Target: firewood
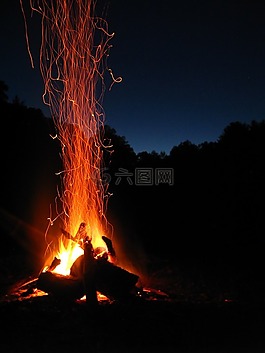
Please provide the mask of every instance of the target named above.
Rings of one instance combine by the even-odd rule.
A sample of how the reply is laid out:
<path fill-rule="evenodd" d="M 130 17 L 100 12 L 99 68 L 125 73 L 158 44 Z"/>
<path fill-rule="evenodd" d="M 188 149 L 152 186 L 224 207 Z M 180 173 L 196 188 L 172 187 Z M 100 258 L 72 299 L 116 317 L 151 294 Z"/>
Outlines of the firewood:
<path fill-rule="evenodd" d="M 118 266 L 113 264 L 108 261 L 103 257 L 98 259 L 93 258 L 93 274 L 97 291 L 114 300 L 124 299 L 130 297 L 134 293 L 139 277 L 136 275 Z M 83 274 L 82 270 L 84 267 L 84 255 L 80 255 L 74 263 L 71 268 L 70 274 L 77 278 L 82 278 Z"/>
<path fill-rule="evenodd" d="M 130 272 L 103 259 L 99 259 L 96 263 L 96 282 L 97 290 L 109 298 L 115 300 L 122 300 L 130 298 L 135 295 L 136 285 L 139 279 L 139 276 Z"/>
<path fill-rule="evenodd" d="M 139 279 L 138 276 L 108 261 L 108 257 L 103 256 L 101 257 L 96 256 L 96 253 L 93 248 L 90 237 L 85 237 L 82 241 L 84 251 L 84 255 L 79 256 L 73 264 L 70 270 L 70 276 L 64 276 L 50 272 L 61 261 L 55 258 L 48 271 L 41 274 L 38 279 L 37 284 L 37 288 L 62 299 L 80 299 L 85 293 L 87 305 L 91 307 L 96 307 L 98 303 L 97 291 L 114 300 L 121 300 L 129 298 L 135 293 L 136 285 Z M 108 252 L 115 256 L 115 252 L 113 248 L 111 240 L 104 236 L 102 238 L 105 242 L 108 248 Z M 63 231 L 65 236 L 72 240 L 74 239 L 68 232 Z"/>
<path fill-rule="evenodd" d="M 72 276 L 65 276 L 47 271 L 40 274 L 36 283 L 37 288 L 53 296 L 62 300 L 74 300 L 79 299 L 83 297 L 85 293 L 83 284 L 82 280 L 75 278 L 70 277 Z"/>
<path fill-rule="evenodd" d="M 54 258 L 51 265 L 50 265 L 48 269 L 49 271 L 53 271 L 61 262 L 61 260 L 56 257 L 54 257 Z"/>
<path fill-rule="evenodd" d="M 71 276 L 77 278 L 82 279 L 83 275 L 84 261 L 84 255 L 80 255 L 74 262 L 72 266 L 71 265 L 70 274 Z"/>
<path fill-rule="evenodd" d="M 107 237 L 103 235 L 102 238 L 102 239 L 105 243 L 107 247 L 108 251 L 111 256 L 116 257 L 116 254 L 114 249 L 113 246 L 111 239 L 110 239 Z"/>
<path fill-rule="evenodd" d="M 84 243 L 84 247 L 83 268 L 83 281 L 85 290 L 86 300 L 87 306 L 92 307 L 96 307 L 98 303 L 97 297 L 96 280 L 96 261 L 98 261 L 94 258 L 94 254 L 93 247 L 90 240 L 86 239 Z"/>

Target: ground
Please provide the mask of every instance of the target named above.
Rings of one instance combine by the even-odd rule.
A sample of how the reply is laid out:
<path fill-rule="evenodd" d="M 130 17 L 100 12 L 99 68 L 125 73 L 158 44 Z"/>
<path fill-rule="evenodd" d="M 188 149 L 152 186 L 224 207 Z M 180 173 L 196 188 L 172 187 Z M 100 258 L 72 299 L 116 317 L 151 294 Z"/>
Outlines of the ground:
<path fill-rule="evenodd" d="M 94 309 L 87 306 L 85 301 L 73 301 L 69 302 L 59 301 L 49 295 L 39 296 L 24 296 L 17 292 L 18 284 L 13 289 L 13 295 L 7 294 L 3 295 L 0 303 L 1 327 L 0 351 L 4 353 L 22 353 L 41 352 L 61 353 L 70 352 L 79 353 L 83 352 L 104 353 L 204 353 L 265 353 L 265 307 L 261 301 L 256 302 L 222 295 L 210 296 L 208 292 L 197 291 L 197 295 L 185 295 L 182 283 L 182 295 L 174 292 L 180 285 L 178 276 L 164 267 L 156 277 L 157 281 L 152 283 L 162 287 L 162 277 L 164 277 L 168 287 L 168 293 L 162 292 L 158 289 L 146 290 L 143 296 L 137 295 L 126 301 L 100 301 L 98 307 Z M 171 290 L 168 282 L 171 276 Z"/>

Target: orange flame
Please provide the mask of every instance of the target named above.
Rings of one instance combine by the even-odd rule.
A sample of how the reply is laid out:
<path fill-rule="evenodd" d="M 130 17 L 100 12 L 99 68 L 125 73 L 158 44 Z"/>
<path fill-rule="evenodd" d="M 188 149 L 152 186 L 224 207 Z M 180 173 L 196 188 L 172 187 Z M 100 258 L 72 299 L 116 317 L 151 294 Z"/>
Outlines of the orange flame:
<path fill-rule="evenodd" d="M 108 224 L 105 215 L 107 200 L 107 186 L 103 183 L 102 178 L 104 139 L 104 112 L 102 106 L 102 100 L 105 88 L 103 78 L 110 47 L 109 42 L 115 34 L 109 34 L 107 22 L 101 18 L 94 16 L 95 5 L 93 0 L 58 0 L 54 1 L 36 0 L 30 0 L 30 6 L 32 10 L 39 13 L 42 19 L 42 38 L 40 52 L 40 69 L 44 82 L 43 102 L 49 106 L 57 131 L 56 138 L 60 140 L 63 169 L 60 173 L 62 187 L 58 194 L 60 205 L 60 213 L 58 210 L 55 219 L 60 218 L 63 228 L 74 238 L 82 221 L 87 225 L 87 235 L 91 238 L 94 247 L 106 246 L 100 237 L 107 232 Z M 82 251 L 75 242 L 65 239 L 62 235 L 59 247 L 54 255 L 59 254 L 61 260 L 65 259 L 66 263 L 60 271 L 64 273 L 70 267 L 74 260 Z M 54 221 L 50 217 L 50 225 Z"/>

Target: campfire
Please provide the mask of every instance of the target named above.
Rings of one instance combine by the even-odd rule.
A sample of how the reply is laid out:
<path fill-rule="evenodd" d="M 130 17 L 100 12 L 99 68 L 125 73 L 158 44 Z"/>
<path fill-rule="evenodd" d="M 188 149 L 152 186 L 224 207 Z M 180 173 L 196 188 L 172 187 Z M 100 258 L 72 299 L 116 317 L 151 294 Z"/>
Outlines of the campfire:
<path fill-rule="evenodd" d="M 59 179 L 57 194 L 54 205 L 50 207 L 47 230 L 44 235 L 47 245 L 44 264 L 38 277 L 20 287 L 24 296 L 46 294 L 62 300 L 80 300 L 85 298 L 88 305 L 96 305 L 103 296 L 109 300 L 123 300 L 139 294 L 142 290 L 139 275 L 131 272 L 120 266 L 112 241 L 112 227 L 106 218 L 106 210 L 109 197 L 108 186 L 103 180 L 102 173 L 104 169 L 104 154 L 113 152 L 111 144 L 104 137 L 104 124 L 105 116 L 102 102 L 105 89 L 104 73 L 108 71 L 111 82 L 110 90 L 114 84 L 122 81 L 121 77 L 115 78 L 111 69 L 107 65 L 107 60 L 111 46 L 110 41 L 115 34 L 109 32 L 107 21 L 96 15 L 94 0 L 59 0 L 53 3 L 42 0 L 30 1 L 28 11 L 24 6 L 22 0 L 20 2 L 25 24 L 26 43 L 33 69 L 34 62 L 30 46 L 30 26 L 28 30 L 27 11 L 41 15 L 40 71 L 44 82 L 43 102 L 49 106 L 55 129 L 51 137 L 60 143 L 61 151 L 62 170 L 55 172 Z M 50 231 L 55 223 L 60 226 L 59 234 L 51 236 Z"/>
<path fill-rule="evenodd" d="M 39 296 L 47 294 L 56 299 L 65 301 L 86 300 L 86 303 L 91 306 L 96 306 L 98 302 L 104 299 L 109 301 L 126 300 L 139 296 L 142 290 L 139 276 L 126 270 L 115 264 L 116 260 L 116 254 L 110 239 L 105 236 L 101 236 L 106 246 L 94 248 L 92 244 L 91 239 L 86 232 L 86 223 L 81 223 L 79 229 L 78 234 L 74 237 L 62 229 L 62 234 L 68 239 L 76 244 L 79 248 L 81 253 L 72 264 L 69 274 L 62 274 L 60 270 L 61 260 L 55 257 L 50 265 L 45 267 L 37 278 L 20 286 L 21 297 Z"/>

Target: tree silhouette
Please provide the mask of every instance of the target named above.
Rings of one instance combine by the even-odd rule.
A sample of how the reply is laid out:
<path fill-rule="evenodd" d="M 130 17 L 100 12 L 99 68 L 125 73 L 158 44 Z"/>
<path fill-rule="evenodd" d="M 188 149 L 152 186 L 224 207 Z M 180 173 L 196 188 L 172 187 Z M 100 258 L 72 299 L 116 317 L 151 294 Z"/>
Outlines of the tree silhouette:
<path fill-rule="evenodd" d="M 7 103 L 8 99 L 7 90 L 8 92 L 8 87 L 6 83 L 4 81 L 0 80 L 0 104 Z"/>
<path fill-rule="evenodd" d="M 110 127 L 109 125 L 105 125 L 104 129 L 106 144 L 110 146 L 105 152 L 104 156 L 106 168 L 113 172 L 117 172 L 119 168 L 125 168 L 130 169 L 135 167 L 137 157 L 133 149 L 128 142 L 124 136 L 119 136 L 114 128 Z"/>

